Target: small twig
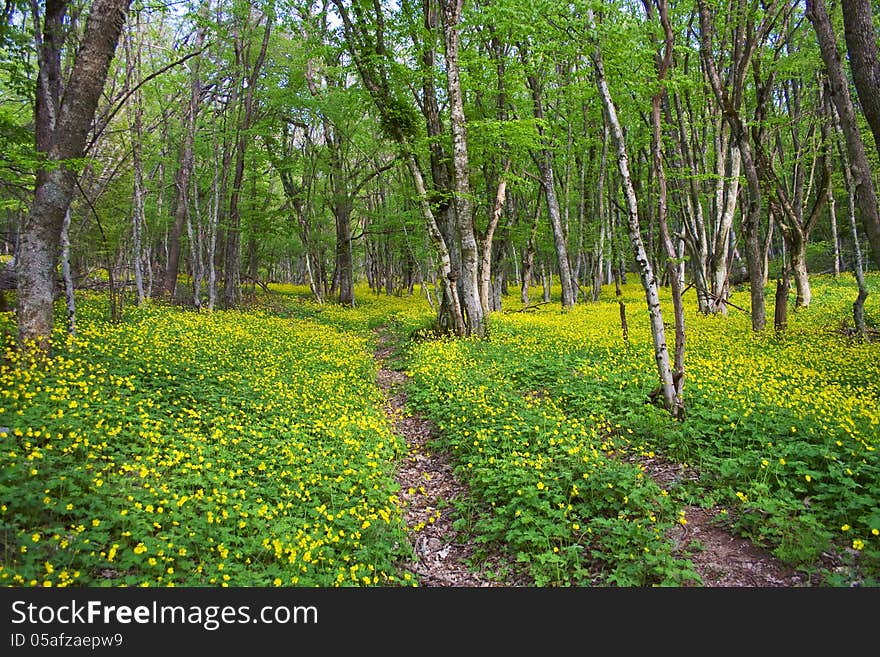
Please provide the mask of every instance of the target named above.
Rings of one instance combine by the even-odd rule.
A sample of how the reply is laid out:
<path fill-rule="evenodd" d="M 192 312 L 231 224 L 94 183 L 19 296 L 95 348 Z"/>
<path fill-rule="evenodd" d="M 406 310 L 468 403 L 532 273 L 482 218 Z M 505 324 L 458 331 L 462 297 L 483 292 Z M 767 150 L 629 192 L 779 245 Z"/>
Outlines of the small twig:
<path fill-rule="evenodd" d="M 750 316 L 750 311 L 743 308 L 729 301 L 729 299 L 724 299 L 720 297 L 709 292 L 706 293 L 716 301 L 719 301 L 736 309 L 741 311 Z"/>
<path fill-rule="evenodd" d="M 527 305 L 520 309 L 503 311 L 504 314 L 524 312 L 536 309 L 537 307 L 553 303 L 552 301 L 539 302 L 541 303 Z"/>

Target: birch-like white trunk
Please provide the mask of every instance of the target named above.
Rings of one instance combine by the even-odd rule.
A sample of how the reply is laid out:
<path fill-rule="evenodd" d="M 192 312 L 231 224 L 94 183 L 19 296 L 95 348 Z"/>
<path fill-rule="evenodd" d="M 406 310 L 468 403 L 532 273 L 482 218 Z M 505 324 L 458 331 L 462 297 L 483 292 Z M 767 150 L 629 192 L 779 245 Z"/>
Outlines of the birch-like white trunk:
<path fill-rule="evenodd" d="M 649 315 L 655 358 L 660 380 L 661 391 L 666 407 L 671 410 L 676 408 L 677 396 L 667 344 L 659 295 L 658 283 L 642 239 L 637 198 L 630 171 L 625 138 L 615 105 L 607 83 L 601 50 L 597 45 L 593 53 L 596 81 L 609 123 L 612 136 L 617 152 L 617 162 L 626 201 L 627 217 L 627 228 L 641 283 L 644 290 Z M 589 25 L 593 25 L 592 10 L 587 11 Z"/>

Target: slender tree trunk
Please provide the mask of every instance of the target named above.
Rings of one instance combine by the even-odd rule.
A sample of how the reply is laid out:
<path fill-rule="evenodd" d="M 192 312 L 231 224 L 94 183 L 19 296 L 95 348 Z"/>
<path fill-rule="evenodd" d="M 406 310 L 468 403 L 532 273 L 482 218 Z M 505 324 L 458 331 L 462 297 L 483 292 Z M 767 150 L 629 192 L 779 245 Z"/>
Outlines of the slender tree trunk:
<path fill-rule="evenodd" d="M 191 179 L 194 165 L 194 144 L 196 124 L 201 95 L 201 83 L 199 70 L 200 56 L 195 56 L 193 60 L 190 87 L 190 96 L 184 111 L 183 124 L 183 140 L 180 148 L 178 169 L 175 178 L 176 193 L 172 227 L 169 237 L 168 254 L 166 268 L 161 287 L 157 290 L 160 294 L 173 299 L 176 289 L 181 247 L 181 236 L 189 212 Z M 204 44 L 205 26 L 201 25 L 197 32 L 195 49 L 200 50 Z M 202 7 L 208 7 L 207 3 Z"/>
<path fill-rule="evenodd" d="M 833 260 L 832 271 L 835 278 L 839 277 L 841 270 L 841 258 L 840 241 L 838 223 L 836 213 L 836 203 L 833 192 L 833 187 L 829 186 L 828 192 L 828 202 L 830 217 L 833 252 Z"/>
<path fill-rule="evenodd" d="M 665 0 L 653 0 L 664 35 L 662 50 L 658 50 L 654 61 L 661 88 L 652 96 L 652 138 L 653 166 L 658 188 L 658 209 L 657 218 L 662 244 L 665 250 L 667 271 L 669 277 L 675 325 L 675 345 L 672 369 L 672 377 L 674 393 L 671 399 L 664 395 L 667 407 L 675 418 L 681 418 L 684 414 L 684 403 L 682 395 L 684 383 L 685 323 L 682 295 L 682 280 L 679 276 L 676 260 L 677 253 L 669 230 L 667 201 L 668 191 L 663 159 L 662 125 L 661 106 L 666 96 L 665 83 L 667 74 L 672 65 L 674 37 Z M 654 6 L 651 0 L 643 0 L 648 18 L 652 19 Z"/>
<path fill-rule="evenodd" d="M 208 295 L 207 310 L 214 311 L 217 300 L 217 292 L 216 249 L 218 236 L 220 209 L 222 201 L 225 195 L 223 191 L 225 185 L 221 182 L 219 142 L 215 133 L 213 139 L 213 155 L 214 167 L 212 176 L 210 213 L 208 227 L 208 242 L 206 252 L 206 258 L 208 266 L 207 297 Z"/>
<path fill-rule="evenodd" d="M 76 325 L 75 318 L 76 312 L 74 282 L 72 276 L 70 258 L 70 245 L 69 232 L 71 219 L 69 206 L 62 223 L 61 238 L 62 253 L 61 258 L 62 272 L 65 289 L 67 329 L 68 334 L 72 335 L 76 335 Z"/>
<path fill-rule="evenodd" d="M 437 66 L 433 38 L 438 28 L 436 0 L 423 0 L 423 25 L 425 37 L 421 40 L 419 35 L 413 35 L 413 43 L 421 52 L 421 96 L 418 103 L 424 117 L 427 131 L 431 181 L 430 198 L 433 215 L 445 243 L 453 272 L 460 272 L 460 256 L 455 237 L 455 209 L 453 201 L 451 164 L 444 148 L 444 131 L 435 85 L 435 78 Z M 439 326 L 458 326 L 461 322 L 454 316 L 455 310 L 448 296 L 443 294 L 436 312 Z"/>
<path fill-rule="evenodd" d="M 606 257 L 606 238 L 608 221 L 605 200 L 605 185 L 607 170 L 609 133 L 607 119 L 603 117 L 603 137 L 596 197 L 598 237 L 595 241 L 592 268 L 591 300 L 595 303 L 599 300 L 603 283 L 603 268 Z"/>
<path fill-rule="evenodd" d="M 727 300 L 729 293 L 729 257 L 731 237 L 739 187 L 741 164 L 741 154 L 739 149 L 734 146 L 729 150 L 729 170 L 725 166 L 726 156 L 720 156 L 721 164 L 726 174 L 720 183 L 718 196 L 719 208 L 715 211 L 720 214 L 713 237 L 714 243 L 710 258 L 711 293 L 709 311 L 727 315 Z"/>
<path fill-rule="evenodd" d="M 401 108 L 400 101 L 394 97 L 389 84 L 386 58 L 387 53 L 384 41 L 384 21 L 381 17 L 381 6 L 377 3 L 378 14 L 376 29 L 372 31 L 361 21 L 353 21 L 345 4 L 340 0 L 331 0 L 339 12 L 350 53 L 363 83 L 381 116 L 384 130 L 396 143 L 416 188 L 420 211 L 426 223 L 427 231 L 438 257 L 439 277 L 443 292 L 438 315 L 438 324 L 443 328 L 450 328 L 459 336 L 467 334 L 456 281 L 460 275 L 453 262 L 454 242 L 443 232 L 448 227 L 445 220 L 449 215 L 441 214 L 441 221 L 437 220 L 419 164 L 411 144 L 411 126 L 395 111 Z M 426 85 L 429 71 L 425 71 L 423 78 Z M 432 157 L 432 164 L 445 165 Z M 430 99 L 426 98 L 424 107 L 428 107 Z M 478 292 L 475 299 L 479 302 Z"/>
<path fill-rule="evenodd" d="M 845 153 L 841 152 L 840 157 L 843 165 L 844 179 L 848 202 L 848 214 L 850 233 L 853 245 L 853 273 L 857 283 L 858 292 L 857 297 L 852 306 L 854 323 L 856 333 L 864 338 L 867 334 L 865 321 L 864 306 L 868 293 L 864 277 L 863 261 L 859 234 L 856 219 L 856 210 L 855 187 L 850 167 Z"/>
<path fill-rule="evenodd" d="M 411 155 L 405 159 L 415 185 L 417 194 L 420 200 L 421 210 L 427 224 L 429 234 L 439 257 L 443 291 L 452 309 L 452 316 L 456 323 L 454 327 L 456 334 L 462 336 L 467 333 L 456 283 L 456 275 L 452 268 L 452 261 L 444 239 L 433 213 L 428 199 L 423 176 L 414 155 Z"/>
<path fill-rule="evenodd" d="M 506 197 L 507 180 L 506 176 L 509 170 L 511 161 L 507 160 L 504 169 L 504 173 L 498 183 L 492 211 L 485 231 L 481 241 L 480 278 L 479 286 L 480 292 L 480 300 L 483 307 L 484 315 L 488 315 L 491 309 L 490 296 L 490 284 L 493 272 L 492 267 L 493 241 L 495 232 L 499 223 Z"/>
<path fill-rule="evenodd" d="M 553 235 L 562 292 L 561 301 L 563 308 L 570 308 L 575 305 L 576 297 L 572 283 L 571 268 L 568 254 L 567 237 L 565 233 L 559 201 L 557 196 L 554 176 L 552 151 L 547 148 L 535 154 L 533 158 L 538 168 L 547 205 L 550 222 Z M 534 75 L 527 75 L 527 81 L 531 90 L 535 117 L 540 123 L 544 118 L 543 101 L 540 80 Z M 543 137 L 543 129 L 539 127 L 539 132 Z"/>
<path fill-rule="evenodd" d="M 830 184 L 831 172 L 830 162 L 826 158 L 829 131 L 827 125 L 829 116 L 825 111 L 825 96 L 820 88 L 818 102 L 819 112 L 822 117 L 821 142 L 810 158 L 801 140 L 796 124 L 792 126 L 791 144 L 797 160 L 792 174 L 791 191 L 787 189 L 782 177 L 777 174 L 770 155 L 759 144 L 757 164 L 770 196 L 771 215 L 776 218 L 790 255 L 791 270 L 797 292 L 796 307 L 805 307 L 811 303 L 812 295 L 807 266 L 807 247 L 810 235 L 823 211 L 828 198 L 827 191 Z M 804 199 L 810 195 L 809 190 L 805 190 L 805 162 L 812 160 L 812 171 L 819 170 L 819 178 L 817 188 L 811 209 L 806 212 Z M 759 116 L 764 116 L 772 88 L 772 76 L 765 84 L 757 80 Z M 797 115 L 801 112 L 797 88 L 793 88 L 791 114 Z"/>
<path fill-rule="evenodd" d="M 193 184 L 193 209 L 195 217 L 195 230 L 191 229 L 191 222 L 187 221 L 190 228 L 190 237 L 193 278 L 193 302 L 196 309 L 200 311 L 202 304 L 202 290 L 205 270 L 204 259 L 204 223 L 200 209 L 198 184 L 194 179 Z"/>
<path fill-rule="evenodd" d="M 143 105 L 141 92 L 138 90 L 133 93 L 132 104 L 132 129 L 133 133 L 132 148 L 132 162 L 134 181 L 131 234 L 132 232 L 132 262 L 135 282 L 137 303 L 142 304 L 146 297 L 144 285 L 141 255 L 142 251 L 142 230 L 145 223 L 144 207 L 145 203 L 145 189 L 142 151 L 143 137 Z M 126 86 L 131 87 L 136 83 L 131 73 L 140 78 L 140 42 L 136 45 L 131 43 L 130 34 L 125 40 L 129 74 Z M 140 21 L 138 17 L 135 28 L 140 36 Z"/>
<path fill-rule="evenodd" d="M 546 264 L 542 258 L 541 265 L 541 279 L 543 295 L 542 299 L 544 303 L 548 303 L 551 301 L 552 281 L 552 273 L 548 273 Z"/>
<path fill-rule="evenodd" d="M 744 84 L 755 50 L 762 44 L 779 4 L 773 0 L 767 8 L 759 25 L 737 25 L 738 35 L 744 42 L 736 48 L 738 55 L 734 64 L 730 91 L 724 87 L 717 69 L 713 49 L 713 22 L 705 0 L 698 0 L 700 19 L 701 55 L 712 90 L 727 122 L 741 155 L 741 162 L 747 182 L 748 198 L 743 224 L 746 257 L 750 287 L 752 329 L 756 332 L 762 331 L 766 324 L 766 313 L 764 287 L 764 269 L 761 248 L 760 228 L 762 217 L 762 189 L 756 160 L 750 141 L 749 128 L 740 113 Z"/>
<path fill-rule="evenodd" d="M 351 307 L 355 304 L 353 281 L 353 271 L 354 267 L 352 251 L 351 216 L 351 207 L 346 199 L 335 203 L 336 249 L 335 255 L 336 263 L 337 279 L 339 287 L 339 301 L 342 305 Z"/>
<path fill-rule="evenodd" d="M 678 414 L 681 404 L 677 394 L 667 346 L 658 288 L 658 284 L 642 239 L 639 218 L 638 203 L 630 172 L 625 137 L 605 78 L 604 65 L 600 47 L 594 47 L 592 56 L 595 68 L 596 80 L 617 150 L 617 160 L 627 205 L 627 226 L 649 313 L 655 359 L 660 379 L 660 387 L 665 407 L 674 415 Z M 589 24 L 593 23 L 592 10 L 587 10 Z"/>
<path fill-rule="evenodd" d="M 790 286 L 790 282 L 787 275 L 783 275 L 783 277 L 777 280 L 777 284 L 775 296 L 774 317 L 774 328 L 776 332 L 781 333 L 787 329 L 787 309 L 788 297 Z"/>
<path fill-rule="evenodd" d="M 532 283 L 537 230 L 541 212 L 540 195 L 536 201 L 536 207 L 534 216 L 528 241 L 523 253 L 522 265 L 521 296 L 521 301 L 524 307 L 530 305 L 530 288 Z"/>
<path fill-rule="evenodd" d="M 254 118 L 255 109 L 254 104 L 256 88 L 266 55 L 274 19 L 274 15 L 270 14 L 265 17 L 265 24 L 261 48 L 256 60 L 246 79 L 246 87 L 241 124 L 237 127 L 238 135 L 233 182 L 230 196 L 228 226 L 226 237 L 223 301 L 226 308 L 236 307 L 241 299 L 240 269 L 241 217 L 239 203 L 244 177 L 245 160 L 250 138 L 250 131 Z"/>

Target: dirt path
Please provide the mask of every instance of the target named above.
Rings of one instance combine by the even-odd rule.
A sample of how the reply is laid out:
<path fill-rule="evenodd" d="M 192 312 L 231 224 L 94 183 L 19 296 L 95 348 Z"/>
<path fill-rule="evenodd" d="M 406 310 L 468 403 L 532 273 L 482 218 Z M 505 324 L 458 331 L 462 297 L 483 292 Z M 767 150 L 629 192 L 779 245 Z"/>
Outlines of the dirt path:
<path fill-rule="evenodd" d="M 386 396 L 386 412 L 395 431 L 405 438 L 409 453 L 399 468 L 396 477 L 401 489 L 400 497 L 405 511 L 406 524 L 415 548 L 415 560 L 403 566 L 418 578 L 421 587 L 494 587 L 529 586 L 528 579 L 511 577 L 514 566 L 497 555 L 483 557 L 478 571 L 473 571 L 469 566 L 477 551 L 474 545 L 465 540 L 453 526 L 455 514 L 451 501 L 467 496 L 467 489 L 455 476 L 448 455 L 431 451 L 427 445 L 432 436 L 432 425 L 422 418 L 409 414 L 406 408 L 406 396 L 403 388 L 406 378 L 404 373 L 386 367 L 386 360 L 392 351 L 381 333 L 375 355 L 380 367 L 376 381 Z"/>
<path fill-rule="evenodd" d="M 407 441 L 408 455 L 398 469 L 396 477 L 400 486 L 406 521 L 415 549 L 415 559 L 404 566 L 418 578 L 421 587 L 509 587 L 534 585 L 515 564 L 499 555 L 482 555 L 479 569 L 475 572 L 469 565 L 479 551 L 453 527 L 455 515 L 451 500 L 466 498 L 468 491 L 456 478 L 449 458 L 446 454 L 432 452 L 427 445 L 432 436 L 432 426 L 428 421 L 408 413 L 404 388 L 406 377 L 404 373 L 390 368 L 386 362 L 392 351 L 387 336 L 380 332 L 375 357 L 379 365 L 377 381 L 386 398 L 386 412 L 395 431 Z M 715 512 L 697 507 L 685 507 L 686 524 L 678 526 L 672 537 L 682 554 L 690 558 L 706 587 L 794 587 L 811 586 L 808 578 L 784 566 L 769 552 L 730 534 L 713 521 Z M 683 474 L 679 466 L 652 459 L 642 463 L 646 473 L 666 487 Z"/>

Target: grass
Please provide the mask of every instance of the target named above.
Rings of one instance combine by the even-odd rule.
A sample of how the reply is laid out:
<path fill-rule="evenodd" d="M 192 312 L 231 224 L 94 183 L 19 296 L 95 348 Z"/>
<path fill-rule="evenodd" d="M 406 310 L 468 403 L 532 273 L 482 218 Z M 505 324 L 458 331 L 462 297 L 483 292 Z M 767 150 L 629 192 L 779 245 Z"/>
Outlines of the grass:
<path fill-rule="evenodd" d="M 633 283 L 625 287 L 630 339 L 623 341 L 614 290 L 606 290 L 599 302 L 564 312 L 552 303 L 527 312 L 494 313 L 486 340 L 408 339 L 430 324 L 433 314 L 423 298 L 376 295 L 359 285 L 356 308 L 310 302 L 305 287 L 280 286 L 246 311 L 194 312 L 158 305 L 127 306 L 123 323 L 111 325 L 104 298 L 85 293 L 79 297 L 78 336 L 70 340 L 58 329 L 54 358 L 43 368 L 20 362 L 9 338 L 0 373 L 0 583 L 11 586 L 398 586 L 416 583 L 400 564 L 407 558 L 412 531 L 403 522 L 392 471 L 404 448 L 384 415 L 372 355 L 377 329 L 389 330 L 399 342 L 398 363 L 408 372 L 410 405 L 438 425 L 437 446 L 451 451 L 473 498 L 456 503 L 460 528 L 481 544 L 510 551 L 542 586 L 589 585 L 641 586 L 698 583 L 698 576 L 668 538 L 686 503 L 725 509 L 719 519 L 797 568 L 822 574 L 829 586 L 876 585 L 880 576 L 880 463 L 876 451 L 880 429 L 880 346 L 852 339 L 846 330 L 855 285 L 847 278 L 816 277 L 813 306 L 790 314 L 788 332 L 753 334 L 745 313 L 709 318 L 688 310 L 685 397 L 688 418 L 678 423 L 646 400 L 655 380 L 643 295 Z M 695 476 L 665 488 L 651 480 L 643 461 L 662 457 L 684 464 Z M 880 277 L 871 274 L 867 316 L 877 323 Z M 821 558 L 832 552 L 842 567 L 826 571 Z M 736 292 L 735 303 L 747 308 L 747 293 Z M 504 300 L 508 311 L 521 309 L 512 297 Z M 0 320 L 11 335 L 13 317 Z"/>

